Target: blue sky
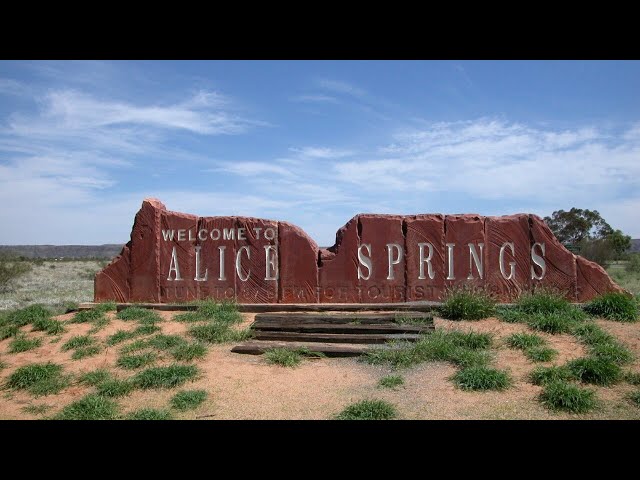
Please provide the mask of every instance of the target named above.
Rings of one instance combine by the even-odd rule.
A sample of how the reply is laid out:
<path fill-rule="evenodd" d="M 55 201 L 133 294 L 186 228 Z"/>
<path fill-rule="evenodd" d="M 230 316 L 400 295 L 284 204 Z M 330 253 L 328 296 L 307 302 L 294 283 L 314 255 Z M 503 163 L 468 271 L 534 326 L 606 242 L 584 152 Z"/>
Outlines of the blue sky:
<path fill-rule="evenodd" d="M 528 212 L 544 215 L 573 206 L 599 210 L 610 224 L 639 239 L 640 229 L 640 62 L 524 61 L 282 61 L 72 62 L 0 61 L 0 244 L 95 244 L 128 242 L 133 218 L 144 197 L 159 197 L 169 209 L 204 215 L 244 215 L 291 221 L 304 229 L 321 245 L 333 245 L 336 230 L 357 213 L 475 213 L 494 215 Z"/>

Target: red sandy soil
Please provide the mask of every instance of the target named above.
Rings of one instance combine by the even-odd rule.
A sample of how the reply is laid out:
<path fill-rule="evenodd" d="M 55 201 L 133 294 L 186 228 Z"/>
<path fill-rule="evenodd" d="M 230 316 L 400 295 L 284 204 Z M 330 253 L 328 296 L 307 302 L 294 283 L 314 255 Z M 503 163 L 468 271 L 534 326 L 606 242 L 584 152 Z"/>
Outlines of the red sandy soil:
<path fill-rule="evenodd" d="M 457 329 L 494 334 L 495 366 L 509 370 L 514 380 L 514 385 L 504 392 L 466 392 L 456 388 L 450 378 L 457 370 L 449 364 L 438 362 L 424 364 L 397 372 L 389 367 L 371 366 L 355 359 L 327 358 L 306 360 L 294 369 L 266 364 L 265 357 L 231 353 L 232 344 L 211 345 L 205 358 L 195 361 L 200 370 L 199 378 L 176 389 L 166 390 L 136 390 L 127 397 L 116 400 L 124 414 L 140 408 L 168 409 L 171 397 L 181 389 L 205 389 L 208 393 L 208 399 L 195 410 L 184 412 L 172 411 L 173 418 L 183 419 L 333 419 L 346 405 L 365 399 L 382 399 L 394 403 L 402 419 L 561 419 L 568 418 L 611 419 L 640 419 L 640 410 L 624 397 L 636 388 L 623 382 L 613 387 L 589 387 L 596 390 L 601 406 L 589 415 L 578 415 L 549 412 L 536 399 L 542 389 L 527 382 L 527 375 L 537 366 L 525 358 L 524 353 L 505 347 L 503 339 L 511 333 L 528 330 L 524 325 L 505 323 L 493 318 L 475 322 L 456 322 L 435 318 L 436 329 Z M 115 367 L 122 344 L 106 348 L 98 355 L 75 361 L 71 359 L 72 351 L 61 352 L 61 347 L 71 336 L 87 334 L 92 324 L 66 324 L 67 331 L 57 338 L 38 332 L 30 332 L 31 326 L 22 327 L 30 338 L 43 337 L 43 345 L 31 351 L 15 354 L 8 354 L 9 339 L 0 342 L 0 359 L 7 365 L 0 373 L 1 385 L 17 367 L 32 363 L 51 361 L 63 365 L 65 374 L 77 375 L 99 368 L 106 368 L 122 379 L 136 373 Z M 60 393 L 36 398 L 24 391 L 5 390 L 0 392 L 0 419 L 32 419 L 44 416 L 23 412 L 23 407 L 45 405 L 50 407 L 45 416 L 49 416 L 95 389 L 74 383 Z M 640 358 L 640 323 L 629 324 L 598 320 L 598 324 L 614 335 Z M 583 347 L 571 335 L 550 335 L 541 333 L 560 354 L 553 364 L 560 364 L 585 354 Z M 93 336 L 102 341 L 119 329 L 133 330 L 138 322 L 117 320 L 110 312 L 111 323 Z M 186 335 L 188 324 L 171 321 L 174 312 L 159 312 L 165 321 L 160 323 L 163 333 Z M 403 374 L 406 384 L 394 390 L 377 387 L 379 379 L 391 373 Z M 243 327 L 253 322 L 253 314 L 244 314 Z M 627 370 L 640 371 L 640 361 L 635 361 Z M 157 361 L 156 366 L 172 363 L 170 357 Z M 73 314 L 56 317 L 60 320 L 69 320 Z"/>

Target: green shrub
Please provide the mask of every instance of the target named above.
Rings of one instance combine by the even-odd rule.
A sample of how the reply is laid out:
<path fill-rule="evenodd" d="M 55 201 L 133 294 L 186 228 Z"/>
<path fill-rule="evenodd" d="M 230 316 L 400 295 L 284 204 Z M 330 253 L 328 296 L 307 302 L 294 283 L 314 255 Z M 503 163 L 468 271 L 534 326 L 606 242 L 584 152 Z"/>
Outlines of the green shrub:
<path fill-rule="evenodd" d="M 636 253 L 629 256 L 629 260 L 625 268 L 625 269 L 628 273 L 639 274 L 640 272 L 640 254 Z"/>
<path fill-rule="evenodd" d="M 60 420 L 107 420 L 116 419 L 118 412 L 118 406 L 114 401 L 103 396 L 95 394 L 89 394 L 81 399 L 68 405 L 54 418 Z"/>
<path fill-rule="evenodd" d="M 124 355 L 119 357 L 116 363 L 118 367 L 126 369 L 136 369 L 141 368 L 148 365 L 152 363 L 156 360 L 157 356 L 155 353 L 151 352 L 135 355 Z"/>
<path fill-rule="evenodd" d="M 506 342 L 509 347 L 517 349 L 525 350 L 532 347 L 538 347 L 543 346 L 547 343 L 543 338 L 538 335 L 534 334 L 524 333 L 515 333 L 506 338 Z"/>
<path fill-rule="evenodd" d="M 611 292 L 599 296 L 595 298 L 584 307 L 585 311 L 591 315 L 617 321 L 628 322 L 635 322 L 638 318 L 638 303 L 632 298 L 623 293 Z"/>
<path fill-rule="evenodd" d="M 15 336 L 10 344 L 8 352 L 13 354 L 28 351 L 40 347 L 42 343 L 42 339 L 38 338 L 29 339 L 23 335 Z"/>
<path fill-rule="evenodd" d="M 519 311 L 528 315 L 541 314 L 545 315 L 565 312 L 573 308 L 566 298 L 561 293 L 550 290 L 540 289 L 534 292 L 523 293 L 516 301 L 516 307 Z"/>
<path fill-rule="evenodd" d="M 531 361 L 536 362 L 548 362 L 552 360 L 557 357 L 558 353 L 557 351 L 551 348 L 547 347 L 532 347 L 525 350 L 525 354 L 527 358 Z"/>
<path fill-rule="evenodd" d="M 204 390 L 184 390 L 186 391 L 181 391 L 175 394 L 171 400 L 172 407 L 178 410 L 183 411 L 194 409 L 201 405 L 207 399 L 207 392 Z"/>
<path fill-rule="evenodd" d="M 621 377 L 621 368 L 616 364 L 608 359 L 593 357 L 585 357 L 570 361 L 566 364 L 573 376 L 582 382 L 604 386 L 612 385 L 618 381 Z"/>
<path fill-rule="evenodd" d="M 143 389 L 156 388 L 173 388 L 178 386 L 193 378 L 197 375 L 199 369 L 194 365 L 184 365 L 175 364 L 165 367 L 152 367 L 137 374 L 133 377 L 133 383 L 138 387 Z"/>
<path fill-rule="evenodd" d="M 151 409 L 147 408 L 135 411 L 128 414 L 126 418 L 129 420 L 171 420 L 171 415 L 169 411 L 163 410 Z"/>
<path fill-rule="evenodd" d="M 495 314 L 495 301 L 486 293 L 480 290 L 474 290 L 466 288 L 451 289 L 446 295 L 442 305 L 440 306 L 439 311 L 443 318 L 454 320 L 478 320 L 489 317 Z"/>
<path fill-rule="evenodd" d="M 339 420 L 390 420 L 395 418 L 398 416 L 395 407 L 391 404 L 385 401 L 379 400 L 364 400 L 346 407 L 336 418 Z"/>
<path fill-rule="evenodd" d="M 5 290 L 11 281 L 27 273 L 32 269 L 32 265 L 28 262 L 6 253 L 0 253 L 0 290 Z"/>
<path fill-rule="evenodd" d="M 545 407 L 554 410 L 559 410 L 574 413 L 585 413 L 596 407 L 595 393 L 594 391 L 573 385 L 560 380 L 555 380 L 547 383 L 540 395 L 540 400 Z"/>
<path fill-rule="evenodd" d="M 399 386 L 404 384 L 404 378 L 399 375 L 389 375 L 380 379 L 378 383 L 379 386 L 385 388 L 389 388 L 393 389 Z"/>
<path fill-rule="evenodd" d="M 552 382 L 561 381 L 566 381 L 574 379 L 574 377 L 570 370 L 565 366 L 556 366 L 544 367 L 540 366 L 533 370 L 530 375 L 531 382 L 535 385 L 545 385 Z"/>
<path fill-rule="evenodd" d="M 507 372 L 485 366 L 471 366 L 473 367 L 464 368 L 456 373 L 453 378 L 456 385 L 463 390 L 496 390 L 500 391 L 508 388 L 511 384 L 511 379 Z"/>

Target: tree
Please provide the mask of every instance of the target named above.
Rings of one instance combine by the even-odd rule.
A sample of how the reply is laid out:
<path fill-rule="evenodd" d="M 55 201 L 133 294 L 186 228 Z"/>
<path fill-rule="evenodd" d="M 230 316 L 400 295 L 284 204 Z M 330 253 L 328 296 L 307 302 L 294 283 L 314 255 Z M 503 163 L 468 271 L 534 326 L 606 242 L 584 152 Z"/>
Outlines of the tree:
<path fill-rule="evenodd" d="M 631 247 L 631 237 L 623 234 L 621 230 L 615 230 L 602 218 L 597 210 L 580 209 L 574 208 L 567 212 L 563 210 L 554 211 L 551 217 L 545 217 L 544 220 L 560 242 L 576 253 L 605 267 L 611 260 L 623 258 L 626 251 Z"/>
<path fill-rule="evenodd" d="M 562 244 L 575 245 L 580 243 L 584 240 L 603 239 L 614 233 L 610 225 L 602 218 L 597 210 L 580 209 L 574 208 L 567 212 L 563 210 L 554 211 L 551 217 L 545 217 L 544 220 Z"/>
<path fill-rule="evenodd" d="M 616 259 L 620 260 L 623 258 L 625 253 L 630 249 L 631 245 L 631 237 L 623 234 L 623 232 L 619 230 L 616 230 L 607 237 L 611 244 L 611 248 L 614 250 Z"/>

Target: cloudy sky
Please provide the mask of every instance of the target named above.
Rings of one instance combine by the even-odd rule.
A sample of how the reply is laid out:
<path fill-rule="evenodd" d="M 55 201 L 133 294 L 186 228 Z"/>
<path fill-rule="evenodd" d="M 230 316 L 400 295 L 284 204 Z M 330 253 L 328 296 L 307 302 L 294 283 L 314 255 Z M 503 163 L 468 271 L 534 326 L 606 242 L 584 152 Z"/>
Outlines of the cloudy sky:
<path fill-rule="evenodd" d="M 174 62 L 0 62 L 0 244 L 90 244 L 128 242 L 134 215 L 145 196 L 159 197 L 169 209 L 204 215 L 244 215 L 291 221 L 303 228 L 322 245 L 332 245 L 336 230 L 357 213 L 475 213 L 494 215 L 527 212 L 548 216 L 554 210 L 574 207 L 597 209 L 612 226 L 640 239 L 640 62 L 440 62 L 298 61 Z"/>

